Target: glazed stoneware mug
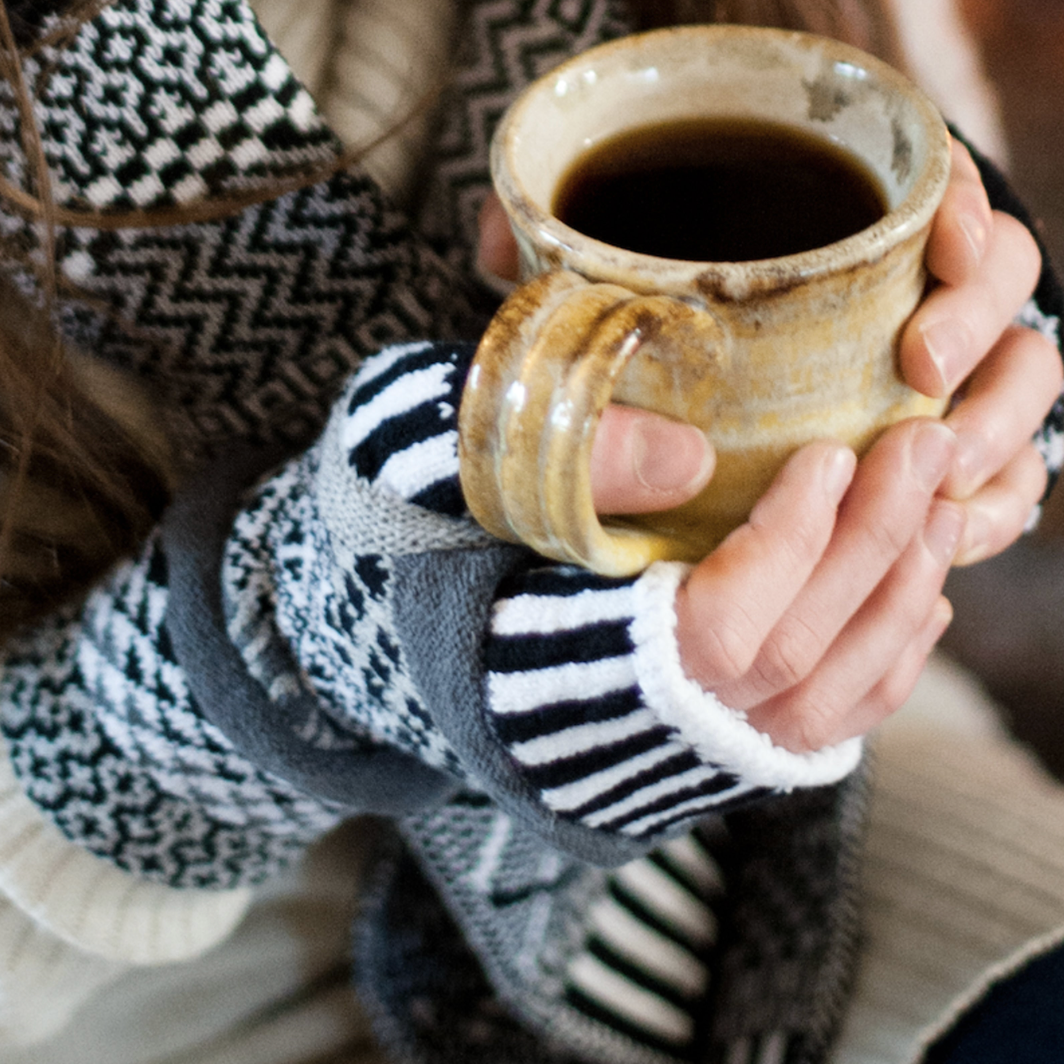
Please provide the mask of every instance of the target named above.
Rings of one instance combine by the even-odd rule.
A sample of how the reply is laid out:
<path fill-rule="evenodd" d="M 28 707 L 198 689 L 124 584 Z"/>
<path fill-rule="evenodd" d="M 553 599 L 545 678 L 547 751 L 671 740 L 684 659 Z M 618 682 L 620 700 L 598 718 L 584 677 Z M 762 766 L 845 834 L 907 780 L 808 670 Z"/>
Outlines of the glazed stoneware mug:
<path fill-rule="evenodd" d="M 492 176 L 519 244 L 523 282 L 500 308 L 479 345 L 460 411 L 459 450 L 462 485 L 472 513 L 491 533 L 607 575 L 631 575 L 659 559 L 699 560 L 745 518 L 792 451 L 812 439 L 835 438 L 862 452 L 885 427 L 909 416 L 939 416 L 944 404 L 907 388 L 897 372 L 897 336 L 925 290 L 924 250 L 931 222 L 949 178 L 949 136 L 940 114 L 922 93 L 888 65 L 838 42 L 802 33 L 736 26 L 701 26 L 661 30 L 621 39 L 580 54 L 531 85 L 507 111 L 492 142 Z M 609 402 L 642 407 L 701 427 L 716 448 L 717 466 L 709 484 L 693 502 L 663 513 L 599 520 L 592 505 L 588 459 L 598 419 Z M 873 205 L 832 231 L 833 220 L 870 194 Z M 811 199 L 789 198 L 804 181 Z M 698 229 L 710 205 L 708 232 Z M 717 170 L 703 166 L 703 149 Z M 761 158 L 762 137 L 772 151 Z"/>

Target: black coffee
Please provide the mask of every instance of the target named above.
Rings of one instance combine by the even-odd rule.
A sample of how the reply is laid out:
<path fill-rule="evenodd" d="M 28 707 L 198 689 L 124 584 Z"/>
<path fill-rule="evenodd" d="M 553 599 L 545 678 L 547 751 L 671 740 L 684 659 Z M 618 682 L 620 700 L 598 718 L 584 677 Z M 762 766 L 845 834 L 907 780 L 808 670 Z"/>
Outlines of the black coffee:
<path fill-rule="evenodd" d="M 693 261 L 743 261 L 776 257 L 825 246 L 862 230 L 882 218 L 888 209 L 879 183 L 865 166 L 842 148 L 782 125 L 757 121 L 712 119 L 675 122 L 631 131 L 602 143 L 577 160 L 563 179 L 553 205 L 554 214 L 572 228 L 611 245 L 656 256 Z"/>

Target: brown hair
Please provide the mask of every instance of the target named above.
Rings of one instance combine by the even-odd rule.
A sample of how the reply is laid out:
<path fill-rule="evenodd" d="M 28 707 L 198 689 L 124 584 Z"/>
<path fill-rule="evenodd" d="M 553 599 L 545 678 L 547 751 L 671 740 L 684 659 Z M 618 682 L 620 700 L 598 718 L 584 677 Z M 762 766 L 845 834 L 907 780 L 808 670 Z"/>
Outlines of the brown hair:
<path fill-rule="evenodd" d="M 46 312 L 5 277 L 0 283 L 0 495 L 0 637 L 87 586 L 109 565 L 143 538 L 158 516 L 167 497 L 167 455 L 161 439 L 151 432 L 141 404 L 115 372 L 65 351 L 57 341 Z"/>
<path fill-rule="evenodd" d="M 146 533 L 165 498 L 165 463 L 157 447 L 146 446 L 131 429 L 134 420 L 107 408 L 98 396 L 115 395 L 115 388 L 93 388 L 60 342 L 52 323 L 56 289 L 54 245 L 55 219 L 48 171 L 22 71 L 24 56 L 40 44 L 18 46 L 4 6 L 0 6 L 0 74 L 11 87 L 19 112 L 20 145 L 27 175 L 22 189 L 3 188 L 7 203 L 19 210 L 27 199 L 37 206 L 30 249 L 9 239 L 0 246 L 7 270 L 0 276 L 0 493 L 0 638 L 91 581 L 100 571 Z M 82 19 L 93 12 L 81 4 Z"/>
<path fill-rule="evenodd" d="M 0 75 L 11 87 L 19 109 L 21 147 L 27 179 L 17 188 L 0 175 L 0 194 L 10 209 L 34 220 L 38 245 L 31 251 L 0 242 L 0 257 L 14 274 L 0 274 L 0 534 L 0 638 L 81 591 L 146 536 L 165 503 L 173 479 L 164 442 L 145 427 L 144 401 L 112 372 L 66 349 L 54 329 L 57 282 L 54 267 L 54 235 L 58 225 L 80 224 L 108 228 L 187 222 L 232 214 L 246 206 L 318 180 L 353 161 L 350 153 L 311 173 L 296 174 L 237 197 L 151 214 L 101 215 L 60 210 L 53 202 L 43 148 L 34 122 L 30 90 L 21 76 L 23 60 L 46 44 L 59 47 L 109 0 L 77 0 L 46 39 L 16 42 L 4 3 L 0 3 Z M 691 21 L 730 21 L 810 30 L 841 38 L 892 60 L 898 57 L 890 24 L 876 0 L 632 0 L 644 26 Z"/>

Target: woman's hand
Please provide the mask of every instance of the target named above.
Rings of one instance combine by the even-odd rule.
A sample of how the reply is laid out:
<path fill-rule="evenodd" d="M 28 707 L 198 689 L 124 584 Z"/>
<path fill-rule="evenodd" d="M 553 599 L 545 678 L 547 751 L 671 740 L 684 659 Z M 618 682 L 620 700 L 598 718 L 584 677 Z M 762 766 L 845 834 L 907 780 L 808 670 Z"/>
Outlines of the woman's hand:
<path fill-rule="evenodd" d="M 900 356 L 903 375 L 913 387 L 931 396 L 956 395 L 957 401 L 945 420 L 958 437 L 957 451 L 940 494 L 963 504 L 967 524 L 955 564 L 978 562 L 1004 550 L 1019 536 L 1046 487 L 1045 465 L 1030 441 L 1061 390 L 1061 357 L 1055 346 L 1038 332 L 1010 324 L 1035 287 L 1041 265 L 1039 251 L 1028 229 L 1009 215 L 991 210 L 977 170 L 965 147 L 954 141 L 951 183 L 934 223 L 927 254 L 928 270 L 941 282 L 915 312 L 902 337 Z"/>
<path fill-rule="evenodd" d="M 906 699 L 952 613 L 940 591 L 951 564 L 975 561 L 1002 550 L 1018 536 L 1045 486 L 1045 466 L 1029 441 L 1060 391 L 1061 363 L 1055 347 L 1034 331 L 1011 325 L 1033 289 L 1041 262 L 1028 230 L 1009 216 L 991 211 L 977 171 L 964 147 L 955 144 L 953 174 L 929 240 L 927 263 L 938 282 L 902 334 L 901 369 L 911 385 L 930 395 L 958 395 L 944 422 L 913 420 L 886 431 L 859 464 L 845 447 L 829 442 L 811 444 L 795 454 L 742 527 L 694 568 L 677 598 L 677 636 L 686 673 L 782 746 L 800 752 L 868 732 Z M 713 452 L 696 431 L 642 412 L 611 407 L 600 422 L 591 475 L 600 513 L 666 509 L 695 494 L 712 473 Z M 483 215 L 482 266 L 500 275 L 512 274 L 517 262 L 497 203 L 489 202 Z"/>

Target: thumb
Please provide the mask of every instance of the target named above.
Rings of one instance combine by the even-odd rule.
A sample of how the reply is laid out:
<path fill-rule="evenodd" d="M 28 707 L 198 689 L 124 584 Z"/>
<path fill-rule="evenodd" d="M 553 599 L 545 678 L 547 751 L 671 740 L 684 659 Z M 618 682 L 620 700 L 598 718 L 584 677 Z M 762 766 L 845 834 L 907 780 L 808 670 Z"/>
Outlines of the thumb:
<path fill-rule="evenodd" d="M 679 505 L 696 495 L 711 478 L 715 465 L 715 452 L 705 435 L 693 426 L 670 420 L 660 415 L 630 407 L 614 405 L 604 411 L 597 430 L 591 457 L 592 495 L 597 513 L 639 513 L 666 510 Z"/>

